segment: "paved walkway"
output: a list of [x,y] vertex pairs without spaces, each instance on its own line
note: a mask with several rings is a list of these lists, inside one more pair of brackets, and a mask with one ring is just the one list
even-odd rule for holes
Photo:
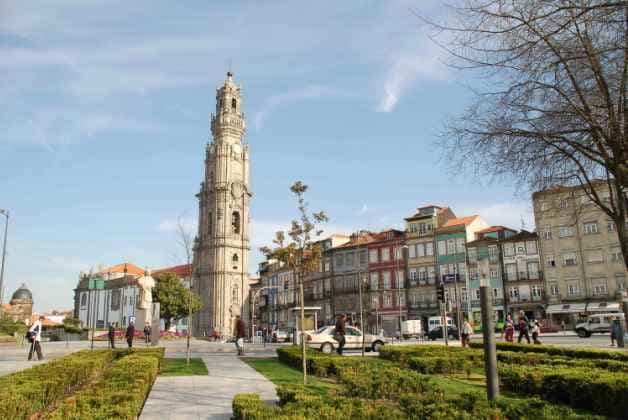
[[230,419],[232,415],[232,400],[237,393],[251,392],[258,393],[263,400],[270,402],[276,401],[275,387],[269,380],[242,361],[234,354],[205,355],[202,358],[209,371],[209,376],[190,376],[158,377],[152,388],[139,420],[168,419],[172,420],[187,419]]

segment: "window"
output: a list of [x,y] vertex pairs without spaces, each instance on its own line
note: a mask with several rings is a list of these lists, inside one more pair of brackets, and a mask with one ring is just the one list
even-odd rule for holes
[[391,307],[392,305],[392,295],[388,293],[385,293],[383,297],[383,306],[386,307]]
[[234,98],[233,99],[232,97],[231,106],[234,111],[237,107],[237,100]]
[[408,249],[409,257],[411,259],[412,259],[416,258],[417,254],[416,252],[416,248],[414,245],[410,245]]
[[236,254],[233,254],[232,258],[233,268],[236,269],[237,269],[237,266],[239,259],[237,252]]
[[81,306],[85,306],[87,303],[87,293],[82,293],[81,296]]
[[560,209],[564,209],[568,208],[569,204],[567,200],[563,199],[558,202],[558,206]]
[[508,281],[513,281],[517,280],[517,264],[506,264],[505,266],[506,270],[507,278]]
[[375,309],[379,308],[379,300],[378,296],[374,295],[373,297],[372,295],[372,308]]
[[409,276],[410,280],[415,281],[418,277],[417,273],[417,269],[413,269],[415,268],[409,270]]
[[497,246],[493,245],[488,247],[489,260],[493,262],[497,261],[498,259],[498,250]]
[[411,224],[408,224],[408,231],[412,233],[416,233],[417,231],[417,225],[413,223],[409,223]]
[[335,259],[334,264],[335,262],[335,267],[338,268],[342,267],[344,262],[344,258],[343,254],[337,254],[335,257]]
[[377,263],[378,261],[378,250],[376,249],[373,249],[369,250],[369,262],[372,263]]
[[383,273],[382,271],[383,284],[383,288],[386,289],[390,289],[391,287],[391,272],[389,271],[384,271]]
[[533,255],[538,253],[536,241],[528,241],[526,244],[526,250],[528,255]]
[[570,296],[576,296],[580,294],[579,285],[578,283],[569,283],[567,286],[567,294]]
[[616,289],[618,292],[622,292],[627,289],[626,288],[626,280],[625,275],[621,274],[615,275]]
[[381,260],[382,262],[386,262],[390,261],[391,257],[390,252],[390,248],[386,247],[385,248],[381,248]]
[[539,264],[536,262],[528,262],[527,264],[527,268],[529,279],[539,279]]
[[614,263],[623,263],[623,256],[621,250],[612,250],[610,256],[610,261]]
[[553,254],[549,254],[545,256],[545,266],[551,268],[556,266],[555,258]]
[[544,201],[540,203],[540,210],[542,211],[546,211],[550,209],[551,207],[551,203],[549,202]]
[[608,294],[606,282],[604,280],[603,284],[602,282],[594,283],[592,287],[592,295],[595,296],[605,296]]
[[436,270],[434,266],[430,266],[429,268],[428,266],[428,280],[429,284],[435,284],[436,274]]
[[469,262],[476,262],[477,260],[477,248],[473,247],[474,248],[468,248],[467,253]]
[[551,227],[547,226],[543,228],[542,232],[542,236],[544,240],[551,240],[552,238],[552,232]]
[[515,254],[514,244],[512,243],[506,243],[503,248],[504,256],[514,256]]
[[589,223],[584,223],[584,233],[587,234],[597,234],[598,232],[598,226],[597,222],[587,222]]
[[614,222],[612,221],[607,221],[607,230],[610,234],[611,233],[616,231],[616,226]]
[[525,244],[523,243],[517,243],[516,246],[516,252],[518,255],[522,255],[526,253],[525,246]]
[[420,243],[421,244],[416,244],[416,251],[417,257],[424,257],[425,255],[425,249],[424,244]]
[[570,237],[574,235],[574,228],[571,226],[560,226],[559,229],[559,237],[562,238],[566,237]]
[[396,287],[399,289],[404,288],[405,284],[405,282],[404,271],[400,270],[395,274],[397,274],[395,279],[396,281]]
[[554,283],[550,284],[550,294],[553,296],[557,296],[560,294],[558,285],[559,284]]
[[433,256],[434,254],[434,247],[432,242],[428,242],[430,243],[425,243],[425,255],[428,256]]
[[510,287],[508,290],[509,296],[511,299],[516,300],[519,298],[519,292],[518,287]]
[[234,211],[232,214],[232,230],[233,234],[239,234],[240,232],[240,215],[238,211]]
[[462,289],[461,287],[461,299],[462,301],[466,301],[468,300],[468,296],[467,289],[463,287]]
[[475,300],[479,300],[481,299],[480,294],[480,289],[474,289],[475,295]]
[[213,217],[212,212],[209,212],[208,215],[208,224],[207,233],[211,235],[213,230]]
[[456,243],[455,239],[450,239],[448,240],[447,241],[447,255],[452,255],[456,253]]
[[541,298],[542,295],[542,291],[541,286],[537,285],[532,285],[531,288],[531,295],[533,299],[536,298]]
[[366,250],[362,250],[360,251],[359,252],[359,265],[366,265],[367,263],[367,252]]
[[438,241],[437,243],[438,251],[438,255],[445,255],[447,254],[446,245],[446,241]]
[[603,255],[601,250],[593,250],[587,252],[587,262],[590,263],[600,263],[604,262],[604,260]]
[[345,265],[348,267],[353,267],[354,265],[354,254],[352,251],[351,253],[347,253],[345,256]]
[[566,266],[573,266],[577,265],[577,259],[576,254],[572,252],[573,253],[566,253],[562,255],[563,261],[563,265]]
[[490,278],[493,279],[497,279],[498,277],[498,270],[496,269],[490,269]]
[[464,253],[465,251],[465,238],[457,238],[456,241],[456,253]]
[[405,294],[403,293],[399,293],[398,297],[399,301],[399,306],[405,306],[406,302],[405,301]]

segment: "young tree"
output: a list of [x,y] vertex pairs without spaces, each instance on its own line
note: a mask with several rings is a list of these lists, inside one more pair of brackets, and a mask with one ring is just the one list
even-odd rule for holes
[[188,305],[188,316],[186,344],[186,364],[190,364],[191,354],[191,347],[190,343],[192,331],[192,313],[200,310],[200,306],[198,309],[194,309],[194,305],[192,297],[193,277],[193,269],[192,264],[194,240],[192,231],[186,227],[180,215],[177,219],[177,232],[179,244],[184,251],[188,272],[187,274],[189,290],[187,305]]
[[309,187],[297,180],[290,188],[291,192],[297,197],[298,218],[292,221],[290,229],[287,233],[290,240],[286,240],[286,233],[282,231],[277,232],[273,243],[275,248],[263,247],[259,250],[269,259],[275,259],[289,266],[296,277],[299,290],[300,314],[300,341],[302,352],[303,383],[307,384],[307,369],[305,337],[302,332],[305,318],[304,309],[304,280],[311,273],[316,271],[320,263],[322,252],[320,246],[315,240],[323,233],[317,225],[327,222],[328,218],[324,212],[310,212],[308,208],[309,204],[305,200],[305,195]]
[[418,16],[436,32],[430,37],[448,52],[451,66],[471,76],[480,76],[472,92],[474,101],[462,114],[446,123],[442,135],[442,142],[447,159],[456,170],[468,165],[479,174],[500,178],[512,178],[534,191],[561,185],[578,187],[615,222],[625,263],[628,267],[627,199],[628,177],[628,105],[627,98],[628,66],[628,2],[617,0],[525,0],[459,0],[450,6],[451,14],[445,24]]
[[152,292],[154,300],[160,303],[160,318],[164,319],[166,331],[170,328],[172,322],[183,318],[194,312],[200,310],[202,306],[199,296],[188,290],[183,284],[178,276],[173,273],[163,273],[155,277],[156,283]]

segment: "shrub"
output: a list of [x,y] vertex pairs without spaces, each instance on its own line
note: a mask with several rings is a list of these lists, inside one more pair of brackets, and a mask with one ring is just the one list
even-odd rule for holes
[[47,363],[43,364],[15,373],[0,378],[0,412],[4,418],[25,419],[38,412],[46,410],[58,401],[84,384],[99,376],[105,369],[114,357],[110,350],[83,350]]
[[599,369],[536,365],[533,369],[527,366],[508,365],[499,367],[499,373],[502,385],[505,389],[526,395],[536,395],[553,402],[563,403],[575,408],[581,408],[600,414],[621,417],[628,413],[628,375],[621,373],[612,373]]
[[457,357],[466,358],[474,362],[482,361],[483,355],[482,351],[463,348],[459,347],[439,346],[417,345],[402,346],[385,346],[380,350],[379,357],[399,364],[403,367],[408,367],[411,358],[419,357],[423,357],[455,355]]
[[532,353],[505,351],[499,351],[497,354],[498,361],[505,364],[509,364],[533,366],[540,365],[558,366],[585,367],[596,369],[604,369],[613,372],[621,372],[628,373],[628,363],[616,360],[598,359],[574,359],[561,356],[551,356],[541,353]]
[[443,356],[428,356],[424,357],[414,357],[410,358],[408,364],[410,368],[424,374],[448,374],[465,372],[468,374],[473,367],[481,367],[481,364],[461,357]]
[[[582,348],[564,347],[545,345],[529,345],[504,342],[499,342],[496,344],[497,350],[530,353],[540,353],[552,356],[561,356],[569,358],[584,359],[601,359],[628,362],[628,353],[622,352],[598,350],[594,349]],[[477,349],[481,349],[484,345],[480,342],[472,342],[470,347]]]
[[[348,358],[340,356],[328,355],[309,349],[307,356],[307,368],[308,372],[317,376],[332,376],[337,375],[338,368],[343,367],[352,367],[388,364],[386,361],[370,358],[366,359],[362,358]],[[301,349],[297,346],[291,346],[277,349],[278,358],[281,362],[300,370],[302,369]]]
[[382,399],[397,400],[402,393],[421,393],[426,391],[429,386],[429,378],[412,371],[405,370],[392,366],[373,365],[369,366],[365,364],[360,366],[344,367],[338,368],[338,376],[341,382],[347,386],[345,392],[347,396],[358,397],[375,400]]
[[137,419],[159,370],[160,359],[163,355],[163,349],[143,349],[141,350],[121,351],[117,353],[118,358],[104,374],[100,380],[79,391],[74,395],[64,400],[48,418],[55,420],[64,420],[68,418],[123,419]]

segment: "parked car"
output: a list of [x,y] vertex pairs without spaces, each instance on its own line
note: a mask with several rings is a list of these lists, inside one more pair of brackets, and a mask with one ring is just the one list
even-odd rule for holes
[[292,339],[292,332],[290,329],[280,328],[273,333],[273,342],[279,343],[290,342]]
[[[428,319],[428,330],[431,331],[436,328],[442,325],[442,317],[440,316],[433,316]],[[451,326],[455,324],[453,324],[453,320],[451,317],[447,317],[447,322],[448,326]]]
[[[354,327],[347,326],[345,337],[345,349],[361,349],[364,338],[364,347],[366,351],[373,351],[378,352],[387,341],[383,336],[368,334],[362,336],[363,332]],[[328,354],[333,352],[338,346],[338,342],[333,338],[335,331],[335,326],[324,326],[313,332],[307,333],[306,338],[308,346],[312,348],[318,349],[322,352]]]
[[[428,338],[433,341],[434,341],[438,338],[442,339],[443,337],[443,330],[442,326],[438,326],[430,331],[428,334]],[[450,326],[448,329],[448,338],[450,339],[454,339],[459,340],[459,335],[458,330],[455,326]]]
[[585,338],[589,337],[594,333],[609,333],[611,329],[611,317],[623,320],[624,318],[624,313],[603,313],[601,314],[595,314],[589,315],[586,321],[577,324],[575,328],[577,335],[581,338]]

